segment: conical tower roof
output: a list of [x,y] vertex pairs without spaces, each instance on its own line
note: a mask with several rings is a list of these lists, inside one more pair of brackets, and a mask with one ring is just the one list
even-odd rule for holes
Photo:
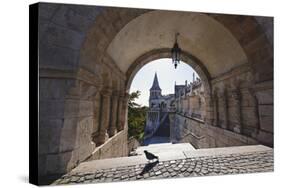
[[151,88],[149,89],[152,90],[161,90],[160,86],[159,85],[158,80],[157,73],[155,73],[153,84]]

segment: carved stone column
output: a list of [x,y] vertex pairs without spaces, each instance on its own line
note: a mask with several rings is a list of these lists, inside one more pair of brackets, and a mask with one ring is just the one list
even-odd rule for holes
[[118,111],[117,126],[117,130],[120,131],[124,129],[126,118],[127,108],[128,104],[129,94],[121,94],[118,101]]
[[99,131],[100,121],[100,114],[101,100],[100,91],[96,91],[98,92],[93,96],[93,128],[92,139],[96,144],[97,142],[99,132],[97,131]]
[[206,118],[205,121],[207,125],[213,125],[214,115],[214,110],[213,97],[212,99],[211,94],[206,93],[204,96],[205,100],[205,109],[206,107],[205,112],[206,112],[205,117]]
[[259,117],[258,102],[257,97],[254,90],[252,89],[248,89],[248,91],[250,95],[251,99],[253,102],[254,106],[252,107],[254,107],[253,111],[254,111],[253,115],[254,113],[254,118],[252,119],[256,120],[254,122],[254,127],[255,127],[251,135],[254,138],[256,138],[259,133],[260,127]]
[[218,104],[218,100],[217,93],[214,93],[213,100],[214,115],[214,126],[218,126],[219,122],[219,115]]
[[232,91],[232,96],[234,103],[234,107],[235,111],[233,115],[233,116],[235,120],[234,129],[233,127],[234,132],[241,133],[242,133],[242,129],[241,112],[241,97],[239,89],[236,89]]
[[117,130],[118,132],[122,130],[121,123],[122,125],[121,121],[122,117],[121,119],[122,113],[122,100],[124,96],[122,95],[120,95],[118,99],[118,103],[117,110],[118,111],[117,114],[118,114],[117,121]]
[[108,133],[110,137],[114,136],[116,132],[117,128],[117,117],[118,113],[117,109],[118,105],[118,97],[115,92],[112,96],[111,101],[112,101],[111,104],[112,104],[111,108],[111,112],[110,125]]
[[224,90],[220,95],[220,101],[219,99],[220,103],[219,101],[220,104],[222,114],[221,112],[220,116],[222,121],[221,123],[221,127],[225,129],[228,129],[228,115],[227,100],[226,92]]
[[120,105],[119,109],[120,108],[121,108],[120,113],[121,115],[119,116],[120,120],[118,123],[119,123],[119,124],[118,128],[119,127],[118,131],[123,130],[125,126],[125,124],[127,120],[127,115],[128,105],[129,95],[127,92],[123,97],[122,96],[120,101],[119,99]]
[[102,104],[101,108],[101,112],[100,117],[101,117],[100,122],[99,131],[99,135],[97,140],[97,144],[99,145],[104,143],[106,140],[108,136],[107,131],[109,126],[110,114],[110,102],[111,102],[110,98],[111,94],[111,90],[109,89],[103,89],[101,92],[101,104]]

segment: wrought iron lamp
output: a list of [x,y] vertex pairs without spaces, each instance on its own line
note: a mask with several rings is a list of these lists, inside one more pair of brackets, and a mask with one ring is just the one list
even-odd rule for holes
[[172,58],[172,62],[174,65],[176,70],[178,63],[179,65],[180,61],[181,50],[178,45],[177,40],[177,36],[178,38],[179,33],[176,33],[175,38],[175,43],[171,51]]

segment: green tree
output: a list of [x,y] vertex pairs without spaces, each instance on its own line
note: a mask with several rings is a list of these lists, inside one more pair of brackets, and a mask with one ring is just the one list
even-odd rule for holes
[[140,143],[142,141],[144,134],[144,130],[146,122],[146,115],[148,108],[149,107],[138,105],[135,101],[140,95],[141,94],[140,91],[136,90],[138,91],[133,92],[129,95],[128,110],[128,135],[129,137],[133,137],[137,139]]

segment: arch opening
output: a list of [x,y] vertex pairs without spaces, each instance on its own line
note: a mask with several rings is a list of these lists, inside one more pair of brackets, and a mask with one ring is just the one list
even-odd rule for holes
[[[187,57],[185,52],[182,56],[188,62],[181,61],[181,63],[176,70],[172,65],[170,57],[168,53],[159,53],[159,50],[157,54],[149,53],[152,56],[142,56],[138,62],[139,64],[135,66],[135,70],[132,71],[128,81],[127,90],[131,94],[135,95],[136,91],[141,91],[140,99],[136,101],[143,106],[137,108],[145,110],[146,115],[145,119],[139,127],[145,127],[143,130],[143,135],[139,142],[143,145],[172,142],[176,143],[176,137],[175,133],[178,126],[174,126],[175,122],[173,117],[175,113],[191,118],[195,118],[205,122],[206,116],[205,89],[204,85],[209,83],[204,83],[198,73],[191,66],[195,67],[199,66],[194,57],[190,55]],[[131,125],[133,117],[131,111],[134,110],[129,107],[128,114],[128,130],[130,134]],[[206,78],[208,77],[202,74],[202,69],[200,74]]]
[[[87,17],[72,20],[68,25],[58,17],[70,11],[75,11],[75,7],[70,7],[60,4],[61,8],[60,12],[47,20],[52,24],[46,24],[46,28],[57,32],[47,32],[41,33],[40,42],[40,98],[40,146],[40,155],[39,160],[41,165],[40,175],[59,173],[65,173],[90,156],[94,159],[101,159],[111,157],[128,156],[127,139],[127,102],[129,89],[136,73],[147,63],[156,59],[170,57],[170,48],[174,41],[174,32],[181,32],[180,45],[184,52],[183,60],[191,65],[200,77],[205,90],[206,118],[204,123],[199,118],[185,118],[183,114],[175,112],[174,123],[182,126],[177,129],[185,135],[176,135],[184,142],[193,142],[195,147],[199,148],[222,147],[239,145],[262,144],[273,146],[273,52],[272,44],[268,43],[268,36],[272,36],[272,28],[265,24],[273,21],[269,18],[232,15],[226,15],[156,10],[145,10],[105,8],[90,22]],[[80,19],[85,19],[89,26],[81,28]],[[73,33],[74,24],[79,30],[79,35]],[[198,106],[202,105],[203,101],[198,100]],[[55,168],[46,164],[54,164]],[[58,39],[63,36],[63,40]]]

